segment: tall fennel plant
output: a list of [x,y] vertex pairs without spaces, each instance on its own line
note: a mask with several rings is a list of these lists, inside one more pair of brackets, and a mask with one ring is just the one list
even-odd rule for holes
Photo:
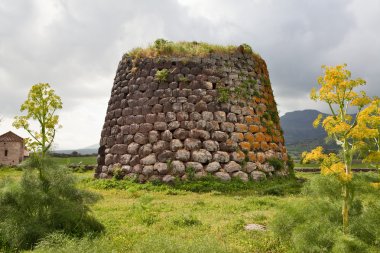
[[[313,160],[321,161],[321,173],[325,175],[333,175],[337,177],[341,183],[342,199],[342,215],[343,233],[348,234],[350,202],[352,198],[352,166],[353,156],[361,150],[368,150],[367,155],[364,160],[370,160],[375,163],[379,163],[375,159],[379,157],[379,128],[380,124],[379,105],[380,100],[376,97],[372,98],[368,97],[364,91],[356,92],[355,88],[367,84],[362,78],[352,79],[350,71],[346,69],[346,64],[334,66],[322,66],[324,71],[324,75],[318,78],[319,89],[313,88],[311,92],[311,99],[315,101],[320,101],[326,103],[329,107],[331,115],[323,117],[321,113],[313,123],[314,127],[321,125],[327,133],[328,137],[334,140],[341,147],[341,155],[331,154],[324,154],[322,148],[318,147],[309,153],[303,153],[303,161],[306,162]],[[356,114],[349,114],[356,111]]]

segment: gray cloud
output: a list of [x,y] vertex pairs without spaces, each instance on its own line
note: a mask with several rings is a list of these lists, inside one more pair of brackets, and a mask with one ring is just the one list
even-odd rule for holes
[[366,90],[372,95],[379,95],[380,89],[376,81],[380,79],[379,65],[380,53],[380,32],[378,28],[380,5],[377,1],[342,0],[330,1],[260,1],[219,1],[183,0],[145,1],[57,0],[53,1],[3,0],[0,4],[0,85],[1,95],[0,106],[4,121],[0,127],[0,133],[10,128],[10,119],[16,114],[31,85],[40,82],[50,82],[63,100],[62,123],[64,127],[57,137],[57,143],[60,148],[87,146],[97,142],[117,65],[123,53],[136,46],[146,46],[157,38],[162,37],[172,40],[195,40],[223,44],[235,44],[248,43],[267,61],[273,87],[281,112],[299,109],[310,108],[325,109],[321,106],[310,102],[307,96],[312,86],[316,86],[316,77],[321,74],[320,66],[324,64],[331,65],[347,62],[354,76],[360,76],[369,81]]

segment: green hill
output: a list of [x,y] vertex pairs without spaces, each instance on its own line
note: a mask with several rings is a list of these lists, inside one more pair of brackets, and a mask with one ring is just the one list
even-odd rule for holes
[[[326,143],[325,139],[327,136],[325,132],[322,127],[314,128],[312,124],[313,122],[321,112],[314,110],[304,110],[300,111],[295,111],[287,113],[281,117],[281,125],[284,132],[285,143],[289,153],[293,158],[297,160],[300,158],[300,154],[304,151],[309,151],[314,148],[318,146],[323,146],[325,150],[332,152],[337,150],[336,144],[332,143]],[[328,115],[321,113],[325,116]]]

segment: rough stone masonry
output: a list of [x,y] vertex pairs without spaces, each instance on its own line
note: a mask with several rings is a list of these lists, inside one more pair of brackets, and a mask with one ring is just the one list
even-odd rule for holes
[[[96,173],[95,178],[129,177],[142,182],[157,180],[169,182],[177,178],[183,180],[191,176],[198,178],[211,174],[226,182],[235,176],[243,181],[260,180],[267,177],[288,175],[286,163],[288,158],[280,125],[276,106],[265,62],[260,57],[237,49],[235,53],[221,54],[212,54],[194,57],[171,57],[141,58],[124,55],[118,67],[101,136]],[[273,158],[285,165],[279,169],[267,162]]]

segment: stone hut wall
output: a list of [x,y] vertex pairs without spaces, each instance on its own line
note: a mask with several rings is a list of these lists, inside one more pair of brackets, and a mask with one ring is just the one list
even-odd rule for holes
[[0,140],[0,165],[18,165],[23,159],[24,146],[22,142],[1,142]]
[[[236,176],[244,181],[251,179],[256,180],[275,175],[286,175],[288,171],[286,166],[287,156],[275,101],[273,95],[265,62],[255,55],[237,51],[236,53],[223,55],[211,54],[206,56],[179,58],[174,57],[136,58],[124,55],[118,67],[101,136],[97,167],[95,177],[99,178],[122,177],[132,177],[141,182],[149,180],[161,180],[168,182],[175,178],[186,179],[190,174],[199,177],[210,174],[227,181]],[[267,162],[276,157],[284,166],[280,169]]]

